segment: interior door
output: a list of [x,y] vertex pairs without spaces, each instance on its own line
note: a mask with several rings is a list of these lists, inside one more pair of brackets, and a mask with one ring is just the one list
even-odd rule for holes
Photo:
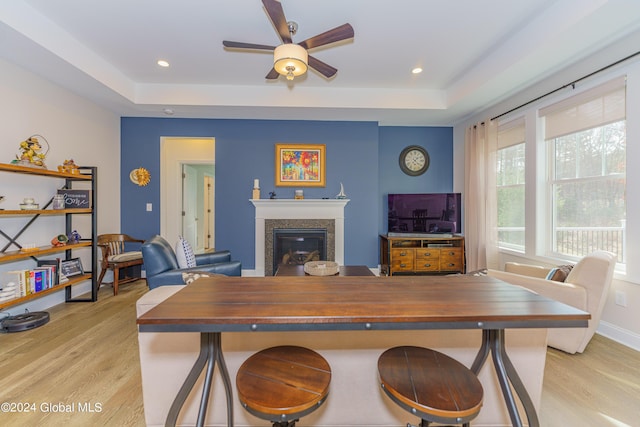
[[183,207],[182,212],[182,235],[192,246],[195,252],[202,252],[204,247],[202,239],[198,239],[198,220],[199,218],[197,206],[197,172],[195,168],[187,164],[183,164],[182,171],[182,179],[183,183],[182,188],[183,199],[182,202]]

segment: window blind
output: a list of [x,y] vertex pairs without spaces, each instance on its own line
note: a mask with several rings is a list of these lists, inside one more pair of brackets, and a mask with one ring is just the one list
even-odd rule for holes
[[626,76],[622,76],[596,87],[539,110],[538,116],[544,118],[545,140],[551,139],[597,127],[625,119],[626,115],[625,98]]
[[503,123],[500,123],[498,127],[498,149],[504,148],[521,143],[525,142],[525,121],[523,117]]

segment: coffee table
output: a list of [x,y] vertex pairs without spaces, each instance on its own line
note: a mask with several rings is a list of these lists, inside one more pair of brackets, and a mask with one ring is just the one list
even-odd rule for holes
[[[376,276],[366,265],[354,265],[352,266],[339,266],[339,273],[333,276]],[[287,264],[285,265],[280,265],[277,270],[274,276],[310,276],[309,274],[305,273],[303,265],[295,265]]]

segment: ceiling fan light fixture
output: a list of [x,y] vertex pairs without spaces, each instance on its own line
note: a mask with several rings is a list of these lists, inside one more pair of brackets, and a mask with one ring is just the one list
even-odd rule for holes
[[274,51],[274,69],[280,74],[285,76],[289,80],[293,80],[294,77],[302,75],[308,70],[308,53],[303,47],[296,44],[287,43],[276,47]]

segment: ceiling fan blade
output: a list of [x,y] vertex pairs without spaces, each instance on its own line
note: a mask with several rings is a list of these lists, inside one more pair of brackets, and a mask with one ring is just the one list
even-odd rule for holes
[[317,35],[299,43],[298,44],[306,49],[311,49],[339,41],[355,37],[354,36],[354,31],[352,26],[347,23],[318,35]]
[[337,73],[337,69],[325,63],[310,55],[308,57],[308,65],[326,77],[329,78],[333,77]]
[[223,46],[229,48],[249,49],[260,50],[274,50],[275,46],[247,43],[241,42],[227,41],[223,41]]
[[267,79],[272,80],[276,79],[281,75],[274,69],[276,68],[272,68],[269,73],[264,77]]
[[264,6],[281,39],[285,43],[292,43],[291,35],[289,31],[289,27],[286,20],[282,6],[280,2],[276,0],[262,0]]

